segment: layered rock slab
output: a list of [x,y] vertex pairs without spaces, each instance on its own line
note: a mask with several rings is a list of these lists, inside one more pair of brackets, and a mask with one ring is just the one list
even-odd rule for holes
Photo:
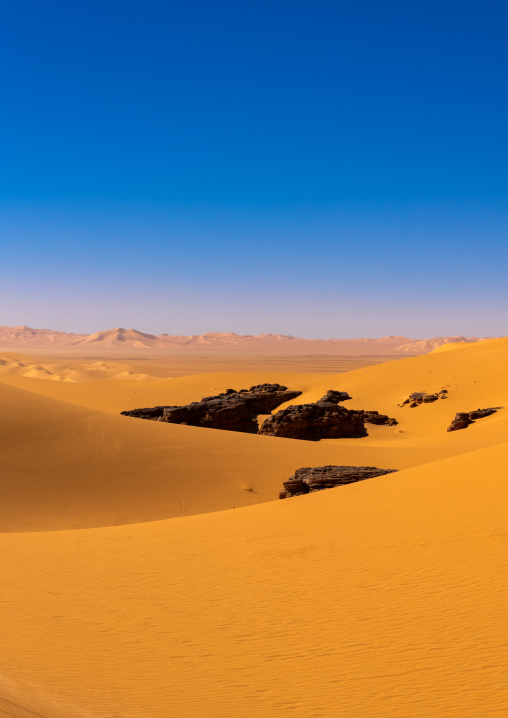
[[330,390],[315,403],[290,406],[267,418],[258,429],[257,418],[260,414],[269,414],[282,404],[300,396],[301,392],[276,384],[262,384],[238,391],[230,389],[216,396],[205,397],[200,401],[181,406],[159,406],[123,411],[122,415],[151,420],[248,433],[254,433],[315,441],[326,438],[362,437],[366,435],[365,424],[394,425],[398,421],[376,411],[348,410],[338,404],[351,398],[347,392]]
[[353,398],[346,392],[335,390],[328,390],[326,394],[320,399],[316,403],[320,404],[333,403],[337,403],[348,400]]
[[397,420],[386,415],[381,414],[377,411],[370,411],[360,410],[356,412],[361,415],[362,415],[364,422],[379,425],[394,426],[398,424]]
[[331,390],[315,403],[289,406],[266,419],[259,429],[259,433],[265,435],[314,441],[322,439],[329,439],[353,437],[361,437],[366,435],[365,423],[371,423],[381,425],[396,425],[398,421],[376,411],[349,410],[339,405],[339,402],[352,398],[345,392]]
[[320,467],[306,467],[298,469],[292,477],[283,483],[284,488],[279,495],[280,499],[293,497],[357,482],[395,472],[395,469],[380,469],[376,467],[354,466],[342,466],[329,465]]
[[290,406],[267,418],[259,429],[259,433],[263,435],[314,441],[322,439],[328,439],[366,436],[363,416],[358,412],[349,410],[335,403],[318,402],[316,403]]
[[448,391],[445,389],[443,389],[438,392],[431,394],[426,393],[428,392],[414,392],[399,406],[409,405],[410,408],[414,408],[424,403],[432,403],[440,399],[448,399]]
[[493,414],[498,410],[495,408],[487,408],[485,409],[480,409],[469,412],[458,412],[455,416],[447,430],[449,432],[464,429],[473,423],[478,419],[484,418]]
[[286,387],[278,384],[262,384],[238,391],[232,389],[215,396],[204,397],[201,401],[182,406],[161,406],[123,411],[122,415],[145,419],[210,428],[249,433],[258,433],[257,415],[262,414],[268,414],[282,404],[299,396],[302,392],[294,390],[290,390]]

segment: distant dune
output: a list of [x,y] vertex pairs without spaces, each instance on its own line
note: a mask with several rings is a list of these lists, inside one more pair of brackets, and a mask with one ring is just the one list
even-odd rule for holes
[[82,334],[67,333],[55,330],[45,329],[36,329],[23,325],[19,326],[13,327],[0,326],[0,345],[9,347],[44,346],[52,346],[56,345],[69,346],[77,344],[88,335]]
[[278,355],[294,354],[359,355],[416,355],[425,354],[445,344],[452,343],[469,343],[480,341],[480,337],[449,336],[426,339],[413,339],[402,336],[388,336],[380,338],[356,338],[348,339],[334,338],[325,340],[300,338],[289,335],[272,334],[242,335],[231,332],[208,333],[188,336],[163,334],[153,335],[134,329],[116,328],[87,335],[44,329],[36,329],[25,326],[12,327],[0,327],[0,349],[7,350],[20,349],[79,349],[83,351],[101,349],[108,350],[137,349],[170,352],[221,352],[254,353]]

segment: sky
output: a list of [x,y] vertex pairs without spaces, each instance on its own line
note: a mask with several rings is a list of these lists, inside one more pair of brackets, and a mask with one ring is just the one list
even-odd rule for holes
[[499,336],[508,334],[508,94],[506,90],[508,4],[503,0],[383,0],[270,0],[181,0],[44,0],[0,1],[0,323],[89,333],[121,325],[155,333],[198,334],[208,331],[269,332],[316,338],[399,335],[414,337],[453,335]]

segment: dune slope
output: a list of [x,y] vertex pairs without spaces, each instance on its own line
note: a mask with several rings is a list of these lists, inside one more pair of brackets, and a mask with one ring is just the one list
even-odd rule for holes
[[[0,505],[0,531],[26,531],[75,528],[145,521],[248,505],[276,499],[284,481],[298,466],[337,463],[345,456],[335,442],[312,443],[145,421],[88,409],[0,384],[0,428],[2,443],[0,447],[2,498]],[[375,462],[383,458],[378,450],[361,449],[362,455]],[[360,455],[354,445],[349,452],[351,460]]]
[[49,716],[145,717],[308,716],[403,717],[415,715],[465,718],[504,716],[508,707],[505,594],[508,580],[506,542],[508,448],[507,444],[344,488],[238,510],[133,526],[40,534],[2,535],[2,652],[0,663],[5,697],[24,697],[20,703]]
[[[337,375],[275,374],[214,374],[137,382],[105,380],[88,383],[51,382],[10,374],[0,374],[0,417],[3,500],[0,506],[0,528],[5,531],[75,528],[138,522],[245,506],[275,499],[285,479],[301,466],[331,464],[375,465],[381,468],[407,468],[504,442],[508,432],[508,412],[504,409],[461,432],[450,434],[445,431],[455,413],[483,407],[508,405],[507,371],[508,340],[494,340],[425,356],[387,363]],[[268,380],[282,381],[304,392],[295,402],[315,401],[329,389],[346,389],[354,398],[346,406],[378,410],[399,420],[397,427],[369,427],[367,438],[313,443],[142,421],[118,415],[122,409],[163,403],[182,404],[233,386],[237,388]],[[411,409],[396,406],[413,390],[435,391],[443,386],[449,387],[449,399]]]

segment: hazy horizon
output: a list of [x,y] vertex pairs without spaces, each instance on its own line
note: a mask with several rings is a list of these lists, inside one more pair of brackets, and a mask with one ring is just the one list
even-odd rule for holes
[[[184,332],[180,334],[173,334],[164,330],[156,332],[149,332],[139,327],[122,327],[118,325],[114,327],[99,328],[89,332],[83,331],[63,330],[57,327],[36,327],[25,324],[17,325],[0,325],[0,329],[15,329],[24,328],[31,330],[42,332],[59,332],[87,336],[115,331],[133,331],[151,336],[172,336],[195,337],[202,336],[207,334],[214,335],[234,335],[240,337],[262,336],[291,338],[315,341],[332,341],[334,340],[343,341],[369,339],[387,339],[400,337],[415,340],[423,340],[437,338],[437,335],[429,336],[418,336],[396,335],[392,334],[375,336],[320,336],[310,337],[290,334],[267,332],[260,332],[256,334],[248,333],[241,333],[225,330],[219,330],[212,332],[204,332],[200,334]],[[500,338],[498,337],[480,337],[477,335],[455,335],[439,335],[452,338],[461,337],[478,339],[483,339]]]

